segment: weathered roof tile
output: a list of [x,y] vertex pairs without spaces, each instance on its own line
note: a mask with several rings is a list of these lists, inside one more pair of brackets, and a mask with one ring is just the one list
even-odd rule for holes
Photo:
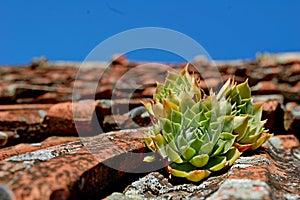
[[112,183],[124,175],[124,172],[114,170],[104,164],[108,161],[115,158],[124,154],[122,163],[112,163],[117,165],[121,168],[126,169],[130,164],[130,168],[138,167],[142,162],[143,157],[130,156],[127,152],[137,151],[143,151],[144,147],[141,136],[148,129],[140,129],[131,131],[110,133],[109,135],[101,135],[74,142],[61,144],[61,145],[23,153],[7,158],[0,163],[0,183],[7,185],[13,192],[16,199],[49,199],[55,196],[64,199],[74,197],[78,194],[89,198],[101,195],[101,191],[108,187]]
[[[163,169],[152,173],[137,181],[137,178],[145,175],[128,173],[110,168],[106,164],[116,164],[123,169],[129,167],[139,172],[150,166],[142,162],[143,156],[130,154],[131,151],[146,150],[141,137],[145,130],[140,127],[149,125],[150,119],[144,112],[141,101],[152,97],[157,81],[162,83],[168,70],[180,71],[186,63],[169,65],[142,63],[131,63],[123,56],[109,63],[50,63],[45,60],[37,61],[26,67],[0,67],[0,96],[0,143],[5,145],[0,148],[0,193],[9,195],[11,189],[17,199],[34,199],[89,198],[104,197],[113,192],[122,191],[127,184],[131,185],[122,193],[116,193],[108,197],[117,199],[153,197],[152,198],[240,199],[296,199],[300,198],[299,189],[299,165],[300,154],[299,143],[295,136],[299,138],[299,126],[298,108],[300,100],[300,90],[299,59],[289,55],[263,55],[252,61],[233,61],[219,62],[215,65],[198,57],[195,66],[190,65],[189,71],[200,79],[200,83],[207,91],[209,86],[218,86],[222,85],[219,74],[225,80],[233,76],[238,83],[248,79],[256,102],[264,102],[263,111],[263,118],[268,120],[266,127],[275,134],[264,147],[251,154],[244,155],[228,170],[214,175],[198,184],[184,184],[179,180],[169,179]],[[133,130],[110,133],[99,135],[100,133],[124,128],[138,128]],[[90,144],[89,149],[81,143]],[[60,137],[49,137],[57,134]],[[93,137],[85,137],[89,135],[97,135]],[[76,137],[65,137],[71,135]]]

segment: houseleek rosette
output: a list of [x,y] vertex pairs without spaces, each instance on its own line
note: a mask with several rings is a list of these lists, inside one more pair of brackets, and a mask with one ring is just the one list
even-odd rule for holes
[[[144,106],[153,119],[153,127],[145,138],[145,142],[149,149],[160,154],[164,158],[168,158],[169,162],[168,171],[174,176],[179,177],[183,177],[191,181],[197,182],[207,177],[213,172],[218,171],[233,164],[236,159],[245,151],[250,150],[254,150],[261,146],[266,140],[273,135],[263,128],[266,121],[261,121],[262,104],[252,104],[251,92],[247,81],[238,85],[229,79],[216,95],[212,90],[209,95],[205,95],[196,79],[188,73],[188,69],[186,66],[179,74],[171,72],[168,73],[164,84],[158,83],[153,98],[150,102],[144,102]],[[150,160],[149,157],[144,160]]]

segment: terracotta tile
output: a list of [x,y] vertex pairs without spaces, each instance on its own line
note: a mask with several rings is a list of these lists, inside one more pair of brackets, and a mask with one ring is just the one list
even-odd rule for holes
[[274,100],[278,101],[281,105],[284,105],[284,96],[280,94],[272,94],[268,95],[252,95],[253,101],[255,103],[260,101],[262,102]]
[[103,116],[107,115],[111,115],[112,113],[117,114],[124,114],[128,112],[132,109],[137,107],[142,106],[142,101],[147,101],[147,99],[116,99],[112,100],[106,99],[102,99],[104,100],[97,100],[97,110],[98,108],[100,113],[101,112]]
[[53,104],[54,103],[58,103],[66,100],[61,96],[63,95],[61,95],[56,92],[48,92],[44,94],[39,96],[40,97],[35,98],[28,102],[31,103],[45,103],[45,104],[49,103]]
[[18,142],[20,138],[20,136],[14,131],[0,131],[0,147],[3,146],[8,146],[18,143]]
[[116,54],[112,56],[112,64],[115,65],[117,64],[125,66],[129,65],[129,60],[123,55]]
[[54,104],[21,104],[21,105],[16,104],[14,105],[0,105],[0,111],[7,111],[16,110],[14,111],[19,110],[47,110]]
[[128,129],[138,128],[142,127],[147,126],[150,124],[150,118],[148,117],[137,117],[133,118],[126,113],[127,114],[119,115],[111,115],[105,116],[103,121],[102,128],[103,126],[103,131],[106,132],[117,130]]
[[278,77],[279,74],[283,72],[283,68],[281,66],[277,65],[277,66],[269,68],[263,68],[263,73],[266,75],[272,75],[272,78],[277,77]]
[[97,89],[96,94],[94,94],[94,98],[97,99],[110,99],[112,95],[113,85],[100,85],[102,86],[97,88],[99,89]]
[[[88,149],[83,146],[81,142],[76,142],[66,143],[61,145],[23,154],[4,160],[0,165],[0,182],[6,185],[10,188],[17,199],[48,199],[55,198],[65,199],[77,197],[93,198],[101,196],[101,192],[106,190],[124,175],[124,172],[112,169],[106,165],[114,164],[117,169],[134,169],[143,164],[143,158],[142,154],[131,154],[126,152],[137,152],[144,151],[144,145],[141,137],[147,129],[137,130],[100,135],[95,137],[87,138],[82,141]],[[117,163],[113,161],[121,157],[123,162]]]
[[297,138],[293,135],[277,135],[279,136],[275,136],[280,139],[281,143],[281,145],[282,145],[284,149],[291,149],[299,146],[299,140],[297,140]]
[[291,133],[295,134],[298,139],[300,139],[300,126],[299,128],[300,122],[300,106],[298,103],[294,102],[291,102],[286,105],[286,110],[284,118],[285,118],[285,127],[289,133]]
[[[123,125],[127,123],[126,122],[130,120],[127,114],[123,114],[125,115],[108,115],[104,117],[102,125],[103,131],[106,132],[118,130],[121,130]],[[137,127],[132,127],[135,128]]]
[[40,149],[44,149],[49,147],[58,145],[66,143],[80,140],[78,137],[64,137],[52,136],[43,141],[39,143],[24,143],[18,144],[14,146],[7,147],[0,149],[0,161],[13,156],[30,152],[35,151]]
[[[130,97],[133,99],[149,98],[152,98],[155,91],[156,91],[156,87],[147,87],[144,89],[139,93],[140,92],[136,92]],[[129,95],[122,95],[126,97]]]
[[52,80],[48,79],[50,78],[42,77],[32,77],[34,78],[30,79],[30,82],[35,85],[48,85],[52,84]]
[[286,101],[299,101],[300,97],[300,88],[296,87],[292,87],[291,85],[287,84],[281,84],[280,86],[281,92],[284,96]]
[[300,74],[300,63],[294,63],[291,67],[287,69],[285,73],[286,73],[287,76],[290,76]]
[[92,100],[83,101],[74,103],[68,102],[63,103],[59,103],[51,107],[48,112],[43,122],[44,126],[46,126],[46,132],[57,135],[72,135],[76,136],[78,132],[85,132],[88,134],[93,131],[92,122],[96,105],[96,102]]
[[260,82],[256,84],[256,85],[251,88],[252,91],[254,95],[261,94],[265,95],[266,94],[276,94],[280,93],[280,91],[278,87],[278,86],[275,85],[273,81],[260,81]]
[[279,102],[281,101],[277,100],[273,99],[275,100],[265,100],[255,101],[258,103],[263,103],[263,107],[262,120],[268,119],[265,125],[265,128],[269,129],[271,133],[280,134],[284,134],[285,131],[284,126],[284,116],[283,105]]
[[41,123],[44,119],[45,113],[48,111],[40,109],[38,110],[18,110],[4,111],[0,111],[0,129],[3,130],[14,130],[18,129],[22,127],[28,127],[28,126]]
[[6,145],[6,144],[8,140],[8,135],[4,132],[0,131],[0,147]]

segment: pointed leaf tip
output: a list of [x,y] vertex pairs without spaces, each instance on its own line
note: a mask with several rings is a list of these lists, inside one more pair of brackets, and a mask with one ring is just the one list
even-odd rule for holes
[[242,83],[237,85],[237,88],[242,99],[246,99],[251,97],[251,92],[250,88],[248,84],[248,78],[246,81]]
[[187,72],[188,74],[188,69],[189,63],[186,64],[186,65],[180,73],[183,77]]

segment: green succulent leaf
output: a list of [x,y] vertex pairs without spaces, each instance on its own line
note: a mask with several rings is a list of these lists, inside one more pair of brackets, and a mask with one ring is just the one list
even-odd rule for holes
[[166,78],[164,85],[165,87],[169,87],[169,88],[177,84],[175,84],[175,83],[179,76],[179,75],[173,72],[169,72],[167,77]]
[[254,116],[254,120],[256,121],[260,121],[261,120],[262,112],[262,108],[263,104],[254,104],[253,107],[253,111],[252,115]]
[[205,166],[208,162],[209,158],[209,155],[207,154],[199,154],[201,155],[197,155],[191,158],[189,161],[193,166],[197,167],[201,167]]
[[[172,167],[175,167],[171,165],[167,167],[169,171],[173,176],[184,178],[185,178],[190,181],[197,182],[198,182],[209,176],[211,173],[210,171],[206,170],[199,170],[193,169],[185,171],[184,170],[178,170]],[[186,167],[187,169],[189,168],[187,167]]]
[[177,143],[179,147],[188,146],[188,143],[185,137],[181,134],[177,136]]
[[197,153],[199,151],[203,143],[203,141],[201,141],[197,136],[195,139],[191,140],[189,144],[190,144],[190,148],[191,146]]
[[152,139],[155,143],[158,148],[160,148],[165,147],[165,146],[167,143],[164,137],[160,134],[157,135],[153,137],[152,138]]
[[234,85],[231,90],[229,94],[229,96],[231,100],[231,102],[234,102],[238,105],[240,105],[242,100],[241,96],[240,96],[237,88],[236,85]]
[[232,105],[230,104],[231,103],[225,100],[221,100],[223,101],[220,101],[220,114],[221,116],[226,115],[231,115],[232,109]]
[[172,133],[173,129],[172,124],[170,120],[165,118],[160,118],[159,120],[161,123],[161,127],[162,125],[163,130],[169,133]]
[[179,109],[179,107],[175,104],[166,100],[163,100],[163,108],[166,114],[167,118],[171,118],[172,111],[175,110],[173,111],[178,111]]
[[194,166],[191,164],[187,162],[181,164],[173,163],[172,163],[168,166],[171,167],[173,169],[179,170],[181,171],[188,172],[196,169],[195,166]]
[[172,122],[180,124],[181,123],[182,115],[179,111],[173,110],[172,109],[171,116],[171,120]]
[[205,167],[205,168],[210,170],[211,171],[218,171],[224,168],[226,164],[226,157],[224,156],[217,156],[210,158],[208,163]]
[[220,155],[223,150],[226,143],[226,141],[220,139],[219,141],[218,139],[218,141],[214,147],[213,152],[212,156],[211,154],[212,158],[214,156]]
[[188,147],[184,149],[181,153],[182,153],[182,157],[186,160],[190,160],[192,157],[193,159],[193,157],[196,153],[195,149],[191,148],[192,147]]
[[147,137],[145,138],[144,139],[145,143],[148,148],[152,151],[154,151],[152,152],[156,151],[156,148],[154,143],[152,139],[153,138]]
[[183,96],[180,103],[180,111],[183,113],[187,112],[185,111],[187,110],[191,108],[192,108],[192,107],[195,103],[193,99],[186,93],[183,93]]
[[230,84],[231,80],[229,78],[222,87],[218,93],[217,98],[219,100],[220,100],[225,97],[228,92],[230,89]]
[[250,98],[248,99],[243,99],[242,102],[246,103],[245,110],[245,114],[249,114],[253,113],[253,104],[251,99]]
[[251,97],[251,92],[250,88],[248,84],[248,78],[246,81],[238,85],[237,86],[238,91],[240,96],[242,99],[246,99]]
[[190,120],[192,120],[195,116],[196,114],[192,111],[189,109],[187,109],[184,113],[184,118],[186,118]]
[[173,134],[174,136],[178,134],[177,133],[181,130],[181,125],[178,123],[171,122],[173,130]]
[[214,145],[212,142],[208,142],[204,144],[203,144],[201,148],[200,149],[199,154],[211,154],[211,153],[213,149]]
[[220,139],[223,139],[221,140],[225,141],[224,147],[222,153],[222,154],[227,152],[233,145],[234,142],[236,138],[237,137],[227,132],[223,132],[222,134],[221,132]]
[[223,116],[219,118],[218,119],[219,123],[221,123],[221,125],[222,129],[219,131],[225,132],[232,133],[234,128],[234,117],[229,115],[230,116],[226,115],[228,116]]
[[228,166],[230,166],[240,157],[241,153],[242,152],[239,152],[237,148],[233,147],[226,153],[226,158]]
[[178,153],[172,149],[168,144],[166,147],[166,152],[168,156],[168,158],[172,161],[176,163],[183,163],[183,161]]
[[189,175],[189,173],[183,170],[181,170],[175,169],[169,166],[168,165],[168,169],[170,173],[174,176],[178,177],[185,178]]
[[157,102],[153,105],[152,109],[154,116],[159,117],[163,117],[165,116],[164,111],[163,105],[161,103]]
[[164,138],[167,143],[168,143],[174,140],[174,137],[172,133],[169,133],[164,130],[161,131]]
[[177,145],[176,145],[174,140],[170,141],[166,146],[168,146],[174,150],[175,151],[179,153],[180,156],[180,153],[177,147]]
[[247,129],[248,125],[249,127],[248,122],[249,117],[247,116],[235,116],[234,119],[233,123],[233,127],[234,133],[235,133],[239,136],[237,138],[238,142],[241,138],[243,138],[247,131]]
[[263,132],[262,134],[251,147],[251,150],[255,150],[260,147],[263,143],[271,137],[274,135],[272,134],[268,134],[270,133]]
[[189,173],[187,177],[186,176],[187,180],[195,182],[198,182],[205,178],[209,176],[211,172],[210,172],[207,170],[196,170],[189,172]]

